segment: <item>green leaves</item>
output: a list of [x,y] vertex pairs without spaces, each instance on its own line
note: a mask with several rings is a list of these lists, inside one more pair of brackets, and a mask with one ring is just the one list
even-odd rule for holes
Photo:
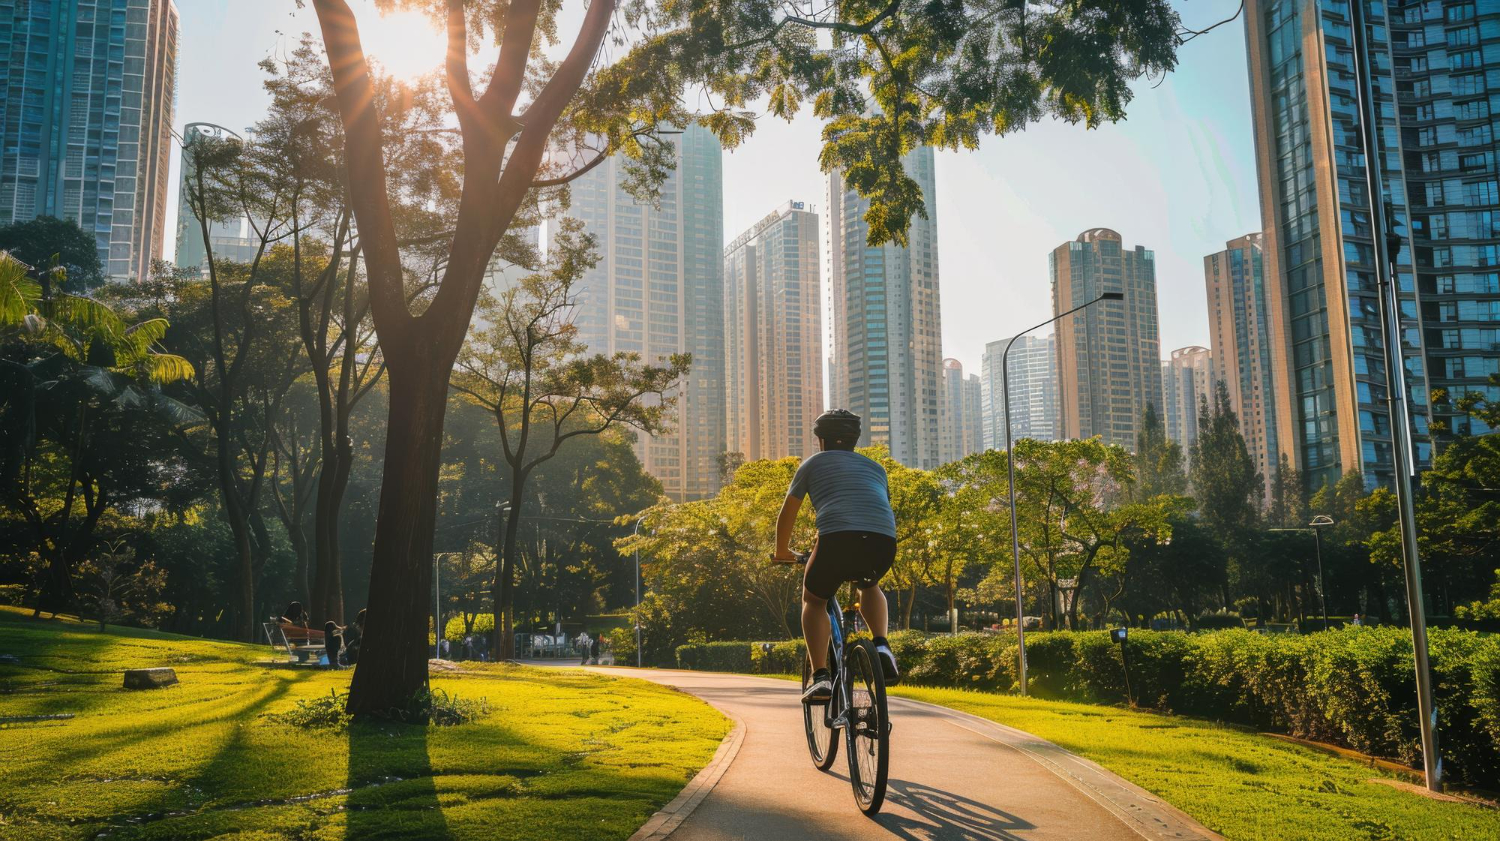
[[28,277],[24,266],[8,254],[0,252],[0,338],[13,331],[16,337],[38,346],[52,346],[73,361],[128,374],[160,384],[192,379],[195,374],[193,366],[181,357],[157,352],[155,348],[165,337],[169,325],[164,318],[149,319],[127,327],[124,319],[105,302],[88,297],[55,291],[44,295],[41,285]]
[[1183,456],[1181,446],[1167,437],[1166,430],[1154,406],[1148,403],[1144,412],[1135,455],[1136,475],[1136,491],[1140,498],[1147,499],[1164,494],[1179,495],[1186,493],[1187,479],[1183,467]]

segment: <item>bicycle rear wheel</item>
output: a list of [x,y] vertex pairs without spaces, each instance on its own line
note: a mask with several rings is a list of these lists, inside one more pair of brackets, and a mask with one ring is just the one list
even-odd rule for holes
[[[838,749],[838,743],[835,731],[828,726],[828,711],[833,708],[831,700],[829,704],[802,704],[805,731],[809,752],[814,765],[820,770],[827,770],[835,760]],[[802,676],[802,685],[804,692],[811,683],[813,671],[810,660],[804,656]],[[830,649],[828,663],[833,664],[832,652]]]
[[866,640],[850,644],[845,664],[851,691],[851,706],[847,713],[848,724],[846,728],[847,756],[850,780],[857,803],[864,814],[873,816],[881,808],[886,792],[889,761],[889,740],[890,728],[883,675],[872,643]]

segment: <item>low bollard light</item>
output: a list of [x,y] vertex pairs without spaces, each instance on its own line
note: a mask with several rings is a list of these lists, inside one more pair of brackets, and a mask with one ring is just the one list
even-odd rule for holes
[[1120,646],[1121,657],[1128,702],[1134,707],[1133,693],[1131,688],[1129,674],[1127,641],[1128,637],[1128,627],[1119,627],[1110,630],[1112,640]]

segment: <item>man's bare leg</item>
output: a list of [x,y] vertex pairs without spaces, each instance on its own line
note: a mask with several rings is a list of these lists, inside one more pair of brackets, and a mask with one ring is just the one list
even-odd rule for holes
[[[888,606],[887,601],[880,587],[876,584],[860,590],[860,599],[859,604],[860,612],[871,631],[872,636],[878,638],[887,636],[888,626]],[[804,617],[804,627],[806,621]]]
[[804,588],[802,606],[802,626],[809,656],[814,671],[827,668],[827,652],[832,631],[827,612],[827,600],[819,597]]

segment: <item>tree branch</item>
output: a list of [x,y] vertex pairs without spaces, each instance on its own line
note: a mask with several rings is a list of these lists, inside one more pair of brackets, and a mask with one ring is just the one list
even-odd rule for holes
[[389,200],[380,127],[375,105],[375,90],[352,10],[345,0],[313,0],[320,24],[334,82],[336,98],[343,123],[348,171],[361,176],[349,179],[351,202],[368,268],[372,311],[380,338],[389,346],[411,342],[407,331],[413,319],[404,299],[400,257]]

